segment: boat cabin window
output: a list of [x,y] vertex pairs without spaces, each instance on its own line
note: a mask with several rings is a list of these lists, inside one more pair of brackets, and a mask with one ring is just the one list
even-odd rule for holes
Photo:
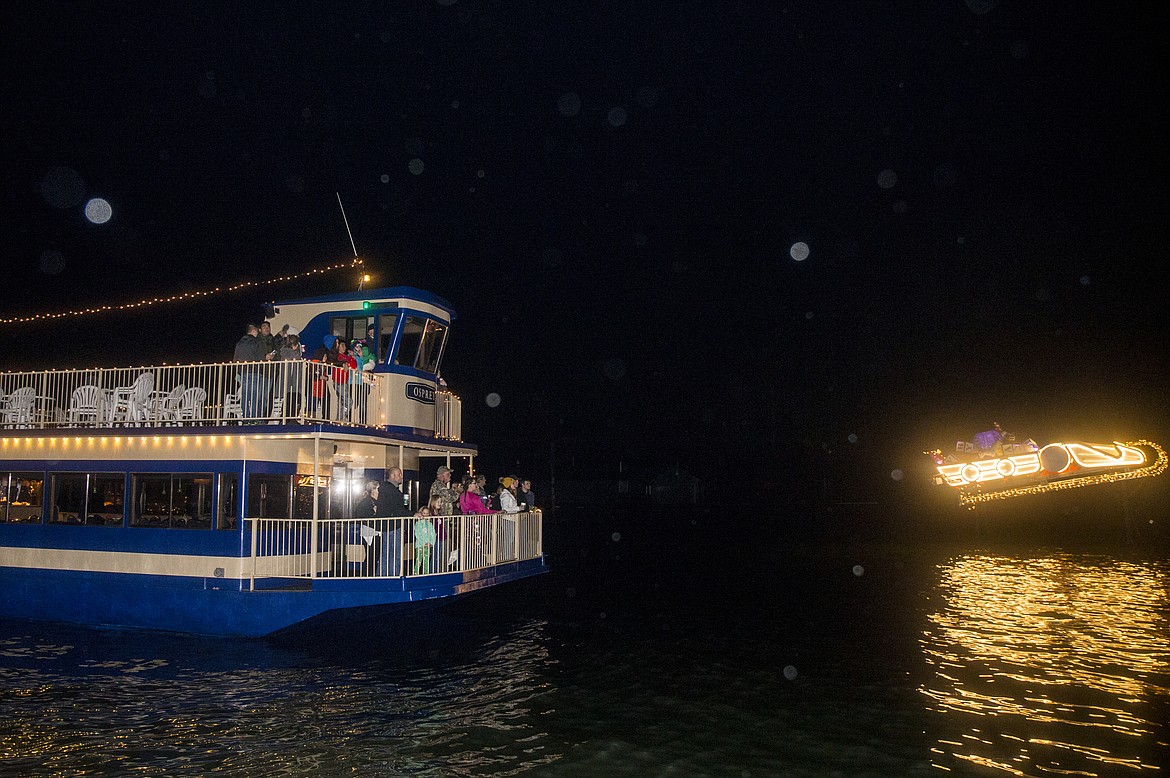
[[416,365],[417,369],[431,373],[437,373],[440,359],[447,332],[447,326],[434,320],[428,320],[426,326]]
[[219,493],[217,529],[235,529],[238,525],[239,487],[239,478],[236,474],[224,473],[219,475]]
[[[314,477],[310,474],[298,474],[295,478],[293,510],[292,518],[312,518],[313,510]],[[316,489],[318,496],[318,517],[323,518],[329,517],[330,476],[319,476],[316,480]]]
[[0,522],[19,523],[40,523],[43,507],[44,475],[40,473],[0,472]]
[[447,332],[447,325],[437,321],[420,317],[408,316],[405,320],[394,364],[412,367],[426,372],[437,373]]
[[426,320],[420,317],[406,316],[397,351],[393,363],[397,365],[414,366],[426,324]]
[[289,518],[291,494],[291,477],[287,475],[261,474],[250,475],[247,484],[247,517],[252,518]]
[[379,325],[377,343],[377,351],[375,358],[377,362],[381,362],[389,352],[398,319],[397,314],[382,314],[379,319]]
[[119,526],[123,525],[125,480],[123,474],[93,473],[61,473],[53,475],[53,498],[48,520],[53,523],[105,526]]
[[131,526],[160,528],[209,529],[211,525],[213,499],[211,474],[199,473],[145,473],[133,475],[133,508],[130,519]]
[[355,340],[365,340],[369,326],[374,324],[374,316],[359,316],[357,317],[333,317],[330,321],[330,334],[342,338],[346,341],[347,346]]

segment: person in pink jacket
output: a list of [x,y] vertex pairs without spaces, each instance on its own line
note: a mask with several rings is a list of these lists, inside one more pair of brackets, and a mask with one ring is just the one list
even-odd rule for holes
[[464,515],[487,515],[493,513],[485,504],[482,497],[481,488],[474,477],[468,476],[464,478],[464,490],[459,499],[460,506]]

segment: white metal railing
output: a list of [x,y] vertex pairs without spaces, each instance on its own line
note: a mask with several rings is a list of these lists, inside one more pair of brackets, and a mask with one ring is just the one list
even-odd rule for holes
[[450,391],[440,390],[435,393],[435,431],[436,437],[458,441],[462,440],[461,433],[461,399]]
[[250,565],[246,570],[254,582],[258,578],[386,578],[409,577],[476,570],[504,563],[538,558],[543,554],[542,517],[540,510],[516,514],[464,515],[426,518],[320,519],[315,522],[311,519],[246,519],[251,535]]
[[273,362],[235,363],[10,373],[0,373],[0,426],[8,428],[96,428],[118,426],[167,426],[333,422],[377,427],[387,423],[383,381],[377,374],[301,360]]

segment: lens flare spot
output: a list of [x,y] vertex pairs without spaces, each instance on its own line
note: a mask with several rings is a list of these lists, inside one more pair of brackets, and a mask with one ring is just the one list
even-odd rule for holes
[[112,217],[112,208],[109,202],[101,198],[93,198],[85,204],[85,216],[91,223],[98,224],[103,224],[109,221]]

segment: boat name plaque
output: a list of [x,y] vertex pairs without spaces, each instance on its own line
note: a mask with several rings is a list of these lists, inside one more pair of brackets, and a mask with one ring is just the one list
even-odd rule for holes
[[405,393],[407,398],[425,404],[429,404],[433,405],[435,402],[435,388],[424,384],[411,382],[406,384]]

